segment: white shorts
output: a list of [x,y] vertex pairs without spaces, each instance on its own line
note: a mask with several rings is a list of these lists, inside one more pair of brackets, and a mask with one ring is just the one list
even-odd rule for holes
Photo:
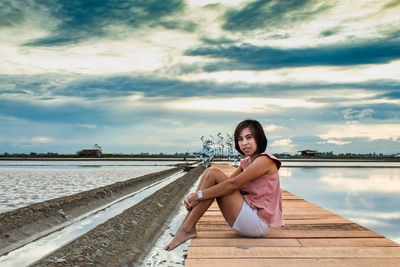
[[237,234],[241,236],[252,237],[260,237],[265,236],[269,228],[269,226],[259,217],[257,213],[257,209],[253,209],[248,205],[246,201],[244,201],[242,208],[232,227],[232,229],[236,231]]

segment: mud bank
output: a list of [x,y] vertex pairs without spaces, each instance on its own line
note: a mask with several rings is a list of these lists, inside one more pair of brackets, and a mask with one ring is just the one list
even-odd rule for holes
[[38,203],[0,214],[0,254],[4,254],[10,248],[16,247],[32,240],[38,233],[42,233],[61,225],[92,210],[100,207],[110,202],[150,184],[165,178],[183,168],[173,168],[166,170],[146,175],[110,185],[79,193]]
[[158,235],[161,227],[164,223],[173,213],[182,197],[198,178],[204,170],[202,167],[197,167],[186,174],[181,178],[173,182],[136,205],[126,210],[119,215],[98,226],[89,232],[32,265],[33,266],[85,266],[89,265],[100,266],[136,266],[135,261],[148,251]]

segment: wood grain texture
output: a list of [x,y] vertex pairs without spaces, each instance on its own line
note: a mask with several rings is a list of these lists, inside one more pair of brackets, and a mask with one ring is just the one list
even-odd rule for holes
[[[285,226],[277,228],[270,228],[267,234],[261,238],[246,238],[238,236],[226,223],[215,201],[197,224],[198,237],[192,240],[188,250],[188,254],[185,265],[190,267],[197,266],[304,266],[400,266],[400,244],[393,241],[352,221],[331,212],[313,203],[307,201],[282,189],[283,214]],[[215,167],[219,167],[228,175],[235,169],[227,164],[216,164]]]
[[204,266],[211,267],[221,267],[225,266],[232,267],[263,267],[267,266],[278,267],[307,267],[312,266],[335,267],[347,266],[358,267],[374,266],[375,267],[396,267],[400,266],[400,259],[325,259],[315,258],[313,259],[187,259],[185,266],[198,267]]

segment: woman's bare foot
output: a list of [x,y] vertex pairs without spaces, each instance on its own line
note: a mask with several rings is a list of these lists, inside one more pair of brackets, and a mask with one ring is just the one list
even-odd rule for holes
[[188,232],[184,231],[182,227],[180,227],[177,231],[174,237],[171,241],[164,249],[169,251],[172,250],[178,246],[183,243],[187,240],[191,238],[195,238],[197,236],[197,232],[195,228]]

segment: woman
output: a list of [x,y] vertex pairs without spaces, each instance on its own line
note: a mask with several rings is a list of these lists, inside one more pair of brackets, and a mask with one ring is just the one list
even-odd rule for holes
[[205,171],[200,181],[196,192],[190,194],[185,198],[184,203],[188,213],[172,240],[164,249],[171,250],[188,240],[197,236],[196,224],[215,199],[226,221],[238,235],[250,237],[260,237],[265,235],[270,227],[277,227],[283,225],[281,196],[278,171],[281,165],[280,161],[271,154],[266,152],[267,142],[263,129],[259,122],[254,120],[246,120],[239,123],[234,132],[235,147],[238,152],[247,157],[240,162],[240,166],[228,178],[219,168],[210,168]]

